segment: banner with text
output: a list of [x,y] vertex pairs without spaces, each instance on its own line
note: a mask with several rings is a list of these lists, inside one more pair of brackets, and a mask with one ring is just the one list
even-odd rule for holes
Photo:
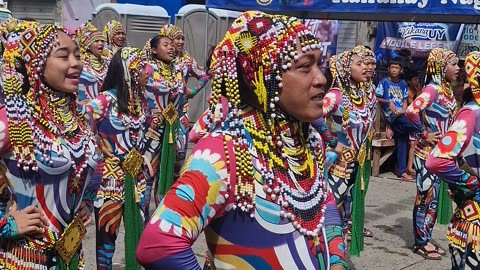
[[286,13],[305,18],[340,19],[364,20],[393,21],[399,21],[399,17],[401,21],[420,21],[453,22],[472,23],[480,21],[480,0],[206,0],[206,7],[211,8],[215,8],[237,10],[260,10],[273,13]]
[[375,51],[377,62],[377,67],[382,68],[386,68],[389,60],[399,55],[400,50],[406,49],[410,50],[412,58],[416,67],[420,67],[428,57],[429,52],[434,48],[445,48],[457,52],[464,28],[464,24],[428,23],[404,22],[379,22],[377,28]]
[[338,26],[339,24],[337,20],[326,20],[306,19],[304,22],[305,25],[310,28],[312,32],[321,45],[323,54],[322,57],[322,63],[321,67],[324,69],[329,67],[329,59],[331,56],[336,54],[337,43],[338,31]]
[[480,51],[480,29],[479,25],[475,24],[466,24],[463,31],[462,40],[458,49],[457,54],[460,57],[463,61],[468,53],[475,51]]

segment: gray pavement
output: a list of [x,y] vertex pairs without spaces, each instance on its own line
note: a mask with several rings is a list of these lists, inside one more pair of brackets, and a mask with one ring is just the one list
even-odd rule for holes
[[[416,193],[415,184],[411,182],[403,182],[391,173],[387,173],[377,177],[372,177],[367,195],[366,208],[366,225],[374,234],[374,238],[365,238],[365,249],[359,257],[349,258],[352,270],[431,270],[450,269],[450,259],[448,255],[437,261],[424,259],[412,252],[413,241],[412,226],[412,210]],[[95,226],[89,226],[84,244],[86,256],[86,269],[95,269]],[[114,257],[114,269],[124,269],[124,250],[123,245],[124,231],[122,225],[117,242],[117,251]],[[447,248],[447,242],[445,234],[446,225],[438,225],[434,226],[433,242],[445,249]],[[203,265],[206,245],[202,234],[193,247],[195,253],[201,265]]]

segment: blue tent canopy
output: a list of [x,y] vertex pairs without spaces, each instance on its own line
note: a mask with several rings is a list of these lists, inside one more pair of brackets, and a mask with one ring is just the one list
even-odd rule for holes
[[372,21],[412,21],[435,22],[479,23],[480,23],[480,0],[206,0],[206,8],[212,8],[229,9],[238,11],[253,10],[259,10],[272,13],[281,14],[286,14],[302,18],[315,18],[330,19]]

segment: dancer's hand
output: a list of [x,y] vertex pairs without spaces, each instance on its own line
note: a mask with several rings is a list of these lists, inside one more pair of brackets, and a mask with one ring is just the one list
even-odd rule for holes
[[29,206],[22,210],[18,210],[18,207],[15,201],[9,210],[8,214],[14,218],[17,226],[19,236],[26,235],[33,235],[42,233],[44,229],[48,228],[48,221],[44,215],[41,210],[34,206]]
[[86,202],[82,201],[81,204],[78,214],[83,222],[83,223],[85,227],[91,224],[93,217],[92,219],[92,214],[88,208]]
[[436,145],[440,138],[441,137],[440,132],[433,132],[429,133],[427,138],[426,141],[428,143],[433,146]]
[[330,267],[330,270],[346,270],[343,266],[339,265],[334,265]]

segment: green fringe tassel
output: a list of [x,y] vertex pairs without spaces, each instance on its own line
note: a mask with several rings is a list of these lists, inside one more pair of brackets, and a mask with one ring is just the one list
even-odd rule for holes
[[451,218],[453,215],[453,209],[452,202],[449,196],[448,195],[448,186],[444,181],[440,181],[439,193],[438,204],[437,217],[437,221],[439,224],[443,224],[445,225],[449,223]]
[[[175,143],[177,136],[179,124],[178,120],[171,125],[165,120],[165,130],[164,130],[162,146],[160,164],[158,188],[157,194],[159,198],[163,197],[173,184],[174,178],[175,151]],[[169,142],[170,136],[171,131],[173,143]]]
[[136,194],[135,183],[132,177],[129,173],[126,173],[124,191],[124,220],[125,232],[127,232],[125,235],[125,269],[140,270],[141,266],[137,263],[135,253],[141,234],[143,230],[143,222],[140,211],[140,208],[136,201]]
[[[364,247],[364,234],[363,234],[365,218],[365,200],[371,173],[371,161],[370,157],[371,151],[371,141],[367,141],[367,156],[363,166],[359,166],[356,176],[355,183],[353,198],[352,213],[351,239],[350,246],[350,252],[351,256],[359,256],[361,251],[363,251]],[[361,178],[363,175],[364,189],[362,192]]]
[[56,269],[59,270],[78,270],[79,268],[79,255],[77,251],[77,254],[74,255],[69,264],[69,265],[66,264],[61,257],[62,256],[57,256],[57,259],[58,261]]

